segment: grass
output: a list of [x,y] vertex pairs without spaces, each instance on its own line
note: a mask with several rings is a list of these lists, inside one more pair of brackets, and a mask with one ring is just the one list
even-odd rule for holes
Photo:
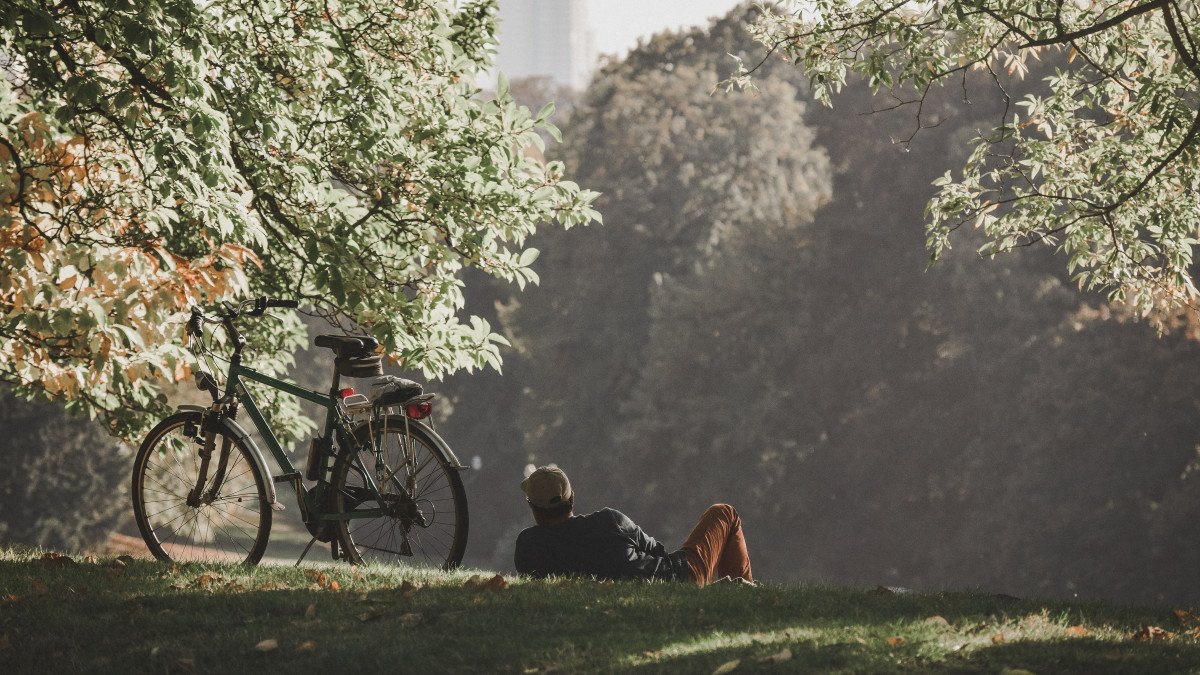
[[[525,581],[512,577],[491,581],[493,574],[472,569],[451,573],[398,567],[354,569],[346,565],[274,566],[173,566],[148,560],[64,559],[34,549],[0,549],[0,672],[241,672],[269,668],[274,672],[339,672],[353,668],[368,672],[602,672],[638,670],[710,673],[735,667],[733,672],[881,672],[904,671],[1004,672],[1200,672],[1200,645],[1191,615],[1097,603],[1041,602],[980,593],[897,594],[812,585],[715,586],[704,589],[669,583],[600,583],[588,580]],[[1155,641],[1134,639],[1150,625],[1175,634]]]

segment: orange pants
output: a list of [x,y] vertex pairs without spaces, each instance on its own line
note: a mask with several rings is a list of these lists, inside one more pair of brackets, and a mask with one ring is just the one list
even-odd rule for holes
[[739,577],[752,582],[751,566],[743,533],[741,519],[734,507],[726,504],[716,504],[708,508],[685,541],[682,547],[686,552],[693,578],[699,586],[704,586],[721,577]]

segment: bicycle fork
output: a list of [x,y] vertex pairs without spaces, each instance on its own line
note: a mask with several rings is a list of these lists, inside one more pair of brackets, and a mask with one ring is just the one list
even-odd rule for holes
[[189,507],[196,508],[203,504],[211,504],[219,495],[225,476],[232,445],[232,439],[226,434],[221,434],[222,442],[217,465],[212,481],[206,492],[205,488],[209,466],[215,446],[216,431],[205,431],[203,445],[199,453],[200,459],[200,466],[198,470],[196,483],[187,496],[186,502]]

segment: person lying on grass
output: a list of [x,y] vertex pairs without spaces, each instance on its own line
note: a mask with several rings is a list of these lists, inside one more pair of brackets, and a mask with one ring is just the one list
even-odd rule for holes
[[588,515],[574,515],[574,493],[566,474],[556,467],[539,467],[522,482],[521,486],[537,524],[522,531],[516,540],[515,565],[519,574],[540,578],[550,575],[588,575],[602,579],[662,579],[692,582],[700,586],[724,580],[753,584],[750,561],[739,515],[731,505],[719,504],[709,507],[678,551],[670,552],[619,511],[607,508]]

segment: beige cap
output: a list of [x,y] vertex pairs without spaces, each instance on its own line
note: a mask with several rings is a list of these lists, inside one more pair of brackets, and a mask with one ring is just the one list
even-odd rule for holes
[[573,497],[573,492],[569,481],[565,473],[556,467],[544,466],[538,468],[521,483],[521,487],[525,494],[529,503],[540,508],[554,508],[569,500]]

